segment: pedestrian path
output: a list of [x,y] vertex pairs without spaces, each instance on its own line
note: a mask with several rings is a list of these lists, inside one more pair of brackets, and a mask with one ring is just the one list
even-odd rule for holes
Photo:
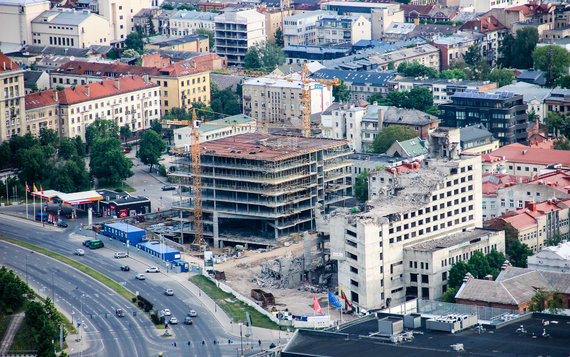
[[6,332],[2,339],[0,347],[0,356],[6,355],[8,352],[16,334],[23,321],[25,316],[25,312],[21,312],[12,316],[10,321]]

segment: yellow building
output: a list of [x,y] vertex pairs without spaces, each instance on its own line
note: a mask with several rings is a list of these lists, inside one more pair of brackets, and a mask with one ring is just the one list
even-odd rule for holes
[[192,106],[192,103],[203,103],[208,106],[210,102],[210,72],[199,69],[190,60],[188,61],[175,63],[168,67],[160,68],[160,75],[155,75],[151,76],[151,80],[160,86],[161,96],[161,115],[167,115],[172,108],[188,108]]
[[59,125],[58,104],[59,106],[58,93],[56,89],[46,90],[25,95],[26,119],[25,125],[23,127],[23,135],[29,132],[36,136],[40,135],[40,128],[53,129],[56,133],[60,133]]
[[25,111],[25,106],[24,71],[15,63],[0,51],[0,142],[7,140],[14,135],[23,135],[22,127],[25,123],[23,119]]
[[258,9],[265,17],[265,25],[266,29],[265,32],[267,36],[268,41],[275,40],[275,34],[278,28],[283,31],[283,18],[289,16],[293,15],[294,11],[295,10],[289,9],[281,11],[280,9],[276,8],[267,8],[262,11]]

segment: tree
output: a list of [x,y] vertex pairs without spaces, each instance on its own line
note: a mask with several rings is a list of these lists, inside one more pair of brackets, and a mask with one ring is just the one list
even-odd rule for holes
[[121,142],[116,137],[108,137],[106,138],[96,140],[92,147],[90,154],[90,170],[92,175],[99,179],[103,179],[108,184],[118,183],[134,174],[131,170],[132,164],[131,160],[125,157],[124,151],[121,146]]
[[448,288],[458,288],[462,285],[464,277],[469,270],[468,264],[463,261],[455,262],[449,272],[448,284]]
[[147,130],[143,135],[140,141],[140,148],[137,152],[137,157],[146,165],[150,165],[149,172],[151,172],[153,165],[158,165],[158,160],[166,149],[166,143],[162,139],[156,132],[152,130]]
[[125,48],[127,49],[131,49],[135,51],[141,55],[144,51],[144,42],[142,36],[140,35],[136,32],[131,32],[131,33],[127,35],[127,37],[125,41]]
[[122,56],[126,58],[133,58],[139,55],[139,52],[138,52],[133,49],[130,49],[130,48],[123,51]]
[[494,68],[490,73],[487,78],[489,81],[493,82],[497,82],[499,87],[500,87],[511,84],[515,80],[515,76],[513,72],[511,70],[499,68]]
[[380,105],[395,106],[403,108],[420,110],[426,112],[433,112],[433,96],[429,89],[422,87],[415,87],[408,91],[396,91],[388,92],[385,98],[378,93],[371,95],[368,100],[371,103],[376,102]]
[[[151,130],[155,131],[155,132],[160,134],[162,131],[163,130],[162,125],[158,119],[156,119],[151,121]],[[174,109],[173,107],[169,115],[173,115],[175,107]],[[175,108],[183,111],[187,116],[187,112],[183,109],[179,108]],[[175,117],[179,119],[181,117]],[[187,118],[190,119],[192,118]]]
[[436,70],[430,67],[425,66],[420,64],[416,62],[410,63],[406,62],[402,62],[398,67],[397,71],[407,76],[412,77],[417,77],[424,76],[430,78],[437,78],[438,74]]
[[515,40],[513,34],[507,33],[503,38],[502,42],[498,49],[499,56],[498,61],[499,66],[502,66],[507,68],[511,68],[512,57],[512,53],[511,55],[513,45]]
[[365,169],[358,175],[355,181],[354,190],[354,194],[356,198],[359,202],[364,202],[368,200],[368,178],[369,170]]
[[534,61],[534,67],[547,73],[547,85],[552,86],[555,82],[555,80],[564,74],[570,64],[570,53],[561,47],[553,45],[547,45],[549,46],[537,47],[532,53],[532,57]]
[[463,59],[466,64],[472,66],[481,61],[482,61],[481,50],[479,46],[480,45],[474,44],[468,48],[467,52],[463,55]]
[[228,115],[235,115],[241,113],[241,108],[238,102],[237,96],[229,87],[223,90],[219,90],[219,87],[213,82],[211,82],[211,99],[210,106],[212,111],[218,113],[222,113]]
[[554,291],[548,291],[544,289],[540,288],[536,290],[535,295],[531,299],[528,306],[529,311],[541,312],[548,308],[550,313],[556,314],[564,309],[563,302],[563,296],[560,292]]
[[126,124],[120,127],[120,136],[123,140],[126,145],[126,141],[131,137],[132,137],[132,132],[130,126],[127,124]]
[[448,70],[440,71],[439,78],[446,79],[457,79],[466,80],[467,78],[467,74],[463,71],[459,69],[450,69]]
[[555,81],[556,85],[562,87],[560,88],[569,89],[570,87],[570,75],[564,75],[562,76],[561,76]]
[[534,27],[524,27],[516,31],[516,37],[514,38],[510,34],[505,36],[499,51],[502,55],[498,62],[505,67],[524,69],[532,68],[533,62],[532,53],[538,42],[539,38],[537,29]]
[[445,292],[442,297],[442,300],[443,302],[454,303],[456,302],[455,297],[455,296],[457,293],[458,288],[448,288]]
[[152,15],[149,15],[147,18],[147,22],[149,27],[148,34],[149,36],[153,36],[156,35],[156,31],[155,26],[154,24]]
[[558,233],[544,240],[544,245],[547,246],[555,246],[562,242],[562,236]]
[[63,192],[74,192],[87,190],[90,188],[89,175],[86,169],[84,159],[78,160],[68,160],[59,168],[57,170],[50,183],[51,187]]
[[486,256],[486,258],[488,262],[494,279],[497,277],[500,272],[500,270],[502,266],[506,259],[503,253],[496,251],[498,250],[492,249]]
[[96,119],[91,125],[86,128],[86,132],[85,135],[87,144],[90,148],[97,139],[115,138],[119,138],[119,128],[117,124],[113,121],[106,120],[102,119]]
[[533,252],[526,244],[522,243],[518,240],[514,240],[509,243],[507,240],[507,255],[509,260],[513,266],[522,268],[526,268],[527,264],[527,257],[533,255]]
[[280,47],[284,47],[284,43],[283,32],[280,26],[276,31],[275,34],[275,39],[276,45]]
[[8,141],[4,141],[0,146],[0,169],[4,169],[10,167],[11,158],[12,154],[10,147],[10,145]]
[[561,135],[568,137],[570,137],[570,117],[566,115],[555,112],[548,112],[547,116],[544,120],[544,124],[548,126],[549,132],[553,134],[553,136],[557,137]]
[[527,113],[528,117],[528,121],[531,122],[537,120],[539,120],[539,118],[534,109],[530,109]]
[[570,151],[570,140],[568,140],[565,136],[561,136],[554,140],[553,144],[553,148],[557,150],[563,150]]
[[278,47],[275,42],[266,41],[260,44],[257,44],[249,48],[244,58],[244,64],[246,69],[262,69],[268,72],[272,69],[285,63],[285,55],[282,48]]
[[491,269],[487,260],[487,259],[483,253],[476,251],[471,257],[468,262],[468,270],[475,278],[482,279],[490,273]]
[[59,137],[56,131],[52,129],[41,128],[39,134],[39,141],[42,146],[50,145],[54,148],[58,146],[59,142]]
[[333,100],[336,102],[348,102],[350,99],[350,91],[346,85],[345,84],[343,80],[340,80],[340,85],[336,86],[333,86],[333,95],[335,99]]
[[166,3],[161,6],[161,9],[166,10],[174,10],[174,6],[169,3]]
[[396,140],[401,141],[408,140],[414,138],[418,136],[418,134],[415,130],[406,126],[394,125],[385,128],[378,133],[372,144],[372,153],[384,153]]
[[215,37],[213,32],[205,28],[196,29],[194,33],[197,34],[207,35],[209,39],[209,44],[210,52],[213,52],[215,45]]

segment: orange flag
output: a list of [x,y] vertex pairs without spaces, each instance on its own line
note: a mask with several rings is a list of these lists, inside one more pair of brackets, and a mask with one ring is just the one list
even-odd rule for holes
[[314,295],[314,299],[313,305],[315,312],[319,313],[319,314],[323,315],[323,313],[319,303],[316,297],[316,295]]

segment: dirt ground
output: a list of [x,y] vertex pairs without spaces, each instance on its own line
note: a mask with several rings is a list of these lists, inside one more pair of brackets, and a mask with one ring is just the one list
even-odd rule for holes
[[[260,288],[256,283],[251,280],[260,273],[261,269],[260,265],[262,262],[286,255],[290,252],[295,256],[301,256],[303,253],[303,243],[299,242],[288,247],[281,247],[262,253],[252,250],[246,251],[246,256],[238,259],[232,259],[220,264],[215,264],[214,269],[220,271],[224,271],[226,276],[226,283],[234,289],[245,296],[251,296],[251,289]],[[261,288],[266,292],[272,293],[275,297],[277,310],[287,310],[294,314],[310,314],[314,313],[313,306],[313,294],[306,291],[300,291],[296,289],[279,289]],[[326,293],[316,294],[324,313],[327,314],[327,302],[328,298]],[[184,260],[195,262],[202,265],[203,261],[199,259],[185,255]],[[334,319],[338,312],[332,314]]]

